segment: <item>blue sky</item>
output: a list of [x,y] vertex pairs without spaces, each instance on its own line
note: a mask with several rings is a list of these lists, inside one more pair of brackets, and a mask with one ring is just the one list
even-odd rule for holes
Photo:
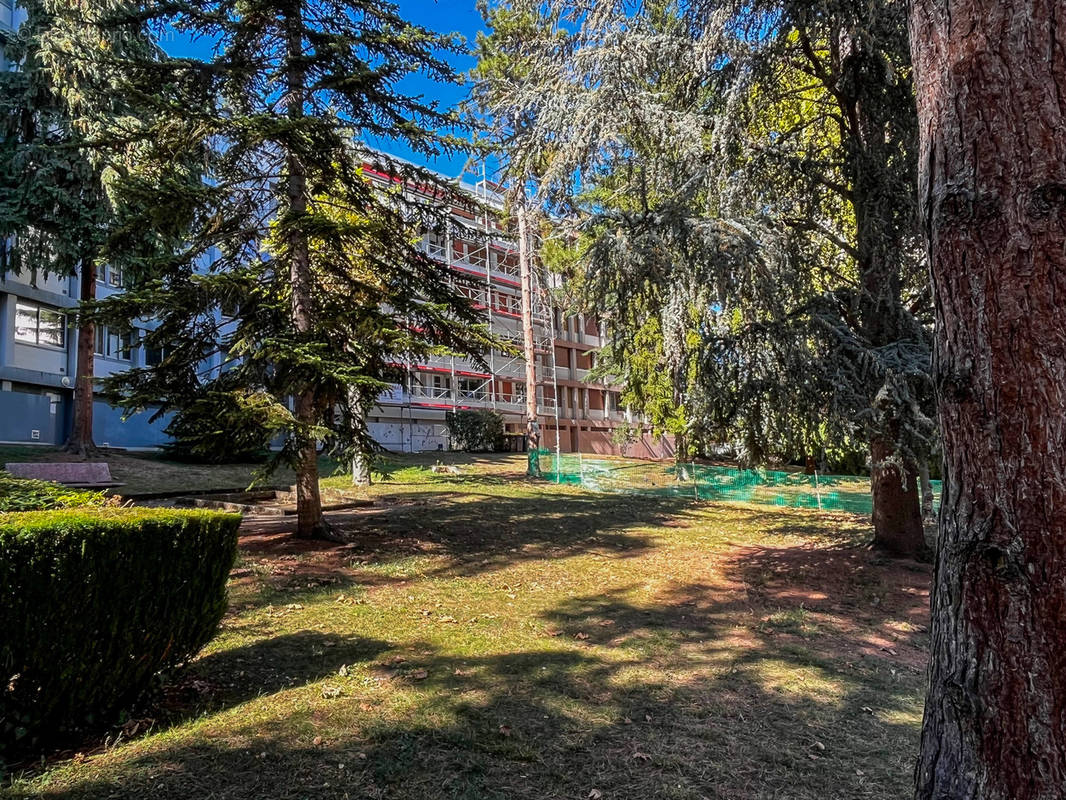
[[[397,0],[401,12],[409,21],[439,32],[462,34],[472,46],[478,31],[483,29],[483,22],[474,0]],[[402,89],[409,94],[438,99],[444,107],[453,107],[465,98],[468,91],[466,87],[439,84],[420,76],[413,76],[403,83]],[[455,177],[463,167],[466,157],[462,154],[429,162],[424,158],[393,142],[371,142],[376,146]],[[209,44],[175,37],[161,43],[172,55],[190,56],[206,56],[209,52]],[[458,71],[465,72],[474,65],[474,58],[459,56],[451,60]]]

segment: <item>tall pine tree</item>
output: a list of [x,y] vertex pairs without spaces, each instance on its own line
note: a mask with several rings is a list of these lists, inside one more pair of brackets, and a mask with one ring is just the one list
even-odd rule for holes
[[[113,383],[131,409],[153,401],[162,410],[176,408],[225,371],[228,390],[270,400],[286,434],[280,458],[297,473],[298,536],[331,536],[321,512],[317,442],[349,443],[359,437],[360,425],[337,422],[367,404],[351,402],[353,386],[367,389],[386,377],[387,356],[419,342],[477,353],[485,344],[474,308],[454,285],[459,280],[418,248],[419,231],[444,224],[446,197],[453,189],[431,172],[377,155],[359,143],[391,139],[429,157],[453,147],[456,116],[398,88],[404,77],[419,72],[441,81],[458,80],[446,58],[460,43],[406,22],[393,4],[358,0],[185,0],[139,3],[117,1],[67,11],[71,35],[55,42],[54,62],[64,64],[84,97],[109,87],[76,78],[105,70],[80,66],[105,61],[111,77],[152,107],[149,115],[129,125],[89,119],[84,124],[112,142],[134,137],[140,143],[136,163],[116,177],[114,192],[134,209],[144,209],[143,223],[165,231],[173,217],[188,223],[187,247],[172,257],[130,258],[131,290],[101,305],[102,316],[157,318],[148,343],[166,354],[158,367],[133,372]],[[203,59],[125,60],[86,46],[104,31],[145,21],[159,27],[171,26],[210,45],[213,55]],[[172,160],[198,152],[206,165],[207,181],[197,183],[172,174]],[[388,178],[391,189],[369,179],[363,168],[368,162]]]
[[[64,86],[46,62],[45,43],[55,31],[56,19],[45,0],[21,0],[27,15],[17,35],[7,46],[7,55],[19,68],[0,73],[0,239],[9,240],[12,246],[0,250],[3,260],[0,269],[46,276],[79,277],[79,300],[90,305],[95,298],[97,272],[105,260],[110,234],[115,230],[116,218],[104,185],[104,164],[93,152],[93,143],[75,126],[70,108],[62,96]],[[83,306],[78,315],[77,338],[77,362],[72,427],[66,446],[69,451],[88,456],[95,451],[93,432],[95,325]],[[117,106],[116,98],[105,98],[108,110]]]

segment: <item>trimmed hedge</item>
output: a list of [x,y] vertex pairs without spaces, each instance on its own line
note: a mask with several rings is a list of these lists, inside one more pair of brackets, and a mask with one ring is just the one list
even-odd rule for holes
[[0,515],[0,755],[21,752],[89,726],[104,724],[143,694],[159,671],[187,662],[214,636],[227,606],[226,583],[236,555],[239,515],[197,511],[116,508],[34,512]]
[[14,512],[104,505],[106,501],[105,493],[69,488],[53,482],[15,477],[5,470],[0,470],[0,512]]

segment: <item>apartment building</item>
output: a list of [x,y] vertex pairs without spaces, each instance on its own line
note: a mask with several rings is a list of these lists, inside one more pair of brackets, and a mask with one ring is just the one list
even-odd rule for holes
[[[466,185],[448,201],[451,223],[444,233],[426,233],[421,246],[446,269],[475,279],[462,288],[484,314],[490,332],[510,344],[511,350],[492,350],[482,364],[452,355],[403,362],[404,380],[382,395],[368,420],[371,433],[384,448],[400,452],[451,449],[446,413],[460,409],[491,409],[502,415],[512,448],[524,449],[526,381],[522,344],[521,293],[517,244],[501,219],[502,199],[486,181]],[[76,355],[76,331],[69,326],[78,295],[79,278],[8,273],[0,278],[0,442],[60,445],[65,439],[71,424]],[[536,396],[544,446],[566,452],[611,453],[620,451],[612,436],[617,427],[634,419],[619,406],[619,388],[588,381],[597,349],[604,343],[597,321],[551,307],[548,281],[558,279],[537,270],[534,328],[537,377]],[[154,449],[165,443],[166,417],[151,423],[149,411],[128,417],[99,399],[94,406],[95,440],[101,446]],[[138,323],[125,330],[97,329],[95,367],[97,377],[159,362],[162,354],[146,348],[141,341],[148,324]],[[646,434],[627,449],[627,454],[659,458],[668,454],[668,446]],[[119,270],[103,267],[97,277],[98,298],[123,290],[123,278]],[[205,372],[220,365],[205,363]]]
[[[492,350],[481,365],[462,357],[440,356],[404,364],[405,380],[382,395],[368,422],[372,436],[388,450],[405,452],[449,449],[451,443],[446,422],[448,412],[463,409],[490,409],[502,415],[510,443],[515,449],[524,447],[526,403],[526,371],[522,348],[521,289],[517,240],[503,218],[503,199],[494,185],[484,179],[462,183],[455,195],[446,199],[450,223],[445,231],[428,233],[422,239],[426,252],[441,263],[441,267],[474,278],[476,288],[464,290],[484,315],[489,331],[515,348],[512,352]],[[589,381],[596,350],[605,342],[598,321],[554,307],[551,299],[560,279],[535,268],[533,320],[537,378],[536,397],[543,446],[565,452],[619,453],[613,434],[619,426],[636,420],[620,407],[619,388]],[[669,443],[659,442],[646,432],[625,451],[633,456],[662,457],[669,454]],[[388,182],[389,176],[378,173],[376,178]]]
[[[73,387],[76,374],[76,329],[70,327],[78,296],[80,278],[12,273],[0,277],[0,442],[57,445],[64,443],[72,422]],[[166,442],[167,417],[151,423],[149,411],[127,417],[99,398],[94,403],[94,437],[98,445],[151,450]],[[159,363],[163,354],[145,347],[141,341],[148,326],[140,322],[121,330],[97,326],[94,364],[96,377],[103,377],[132,368]],[[123,282],[120,270],[104,267],[97,276],[97,296],[101,298],[122,290]]]

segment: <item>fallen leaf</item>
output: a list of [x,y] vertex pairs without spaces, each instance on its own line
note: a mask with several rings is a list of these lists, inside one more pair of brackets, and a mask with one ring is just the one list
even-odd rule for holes
[[428,677],[429,672],[425,669],[419,669],[408,673],[406,676],[413,680],[422,680]]
[[588,800],[601,800],[602,796],[603,796],[601,791],[597,789],[592,788],[587,796]]
[[589,639],[589,634],[584,632],[578,632],[575,636],[576,639],[581,640],[585,640]]
[[313,740],[313,745],[317,747],[322,745],[324,740],[321,736],[316,736]]
[[512,728],[507,725],[499,725],[499,734],[505,737],[510,737],[512,734]]

